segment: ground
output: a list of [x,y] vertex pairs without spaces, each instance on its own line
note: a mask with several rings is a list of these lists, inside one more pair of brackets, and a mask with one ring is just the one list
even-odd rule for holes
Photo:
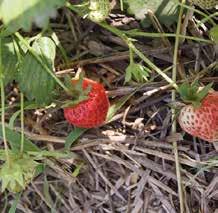
[[[86,76],[103,83],[112,104],[122,103],[122,105],[110,122],[98,128],[89,129],[76,140],[71,147],[72,157],[67,159],[58,159],[50,158],[46,160],[46,167],[44,172],[36,177],[28,187],[21,193],[16,212],[30,212],[39,213],[43,212],[102,213],[127,213],[151,213],[180,212],[181,196],[178,191],[178,185],[182,184],[183,203],[186,212],[198,212],[211,213],[218,210],[218,197],[217,152],[216,145],[185,134],[177,124],[177,133],[171,134],[172,120],[172,109],[181,103],[180,97],[176,94],[176,102],[171,102],[172,86],[152,69],[148,81],[138,83],[134,81],[124,84],[125,70],[129,63],[129,49],[126,43],[121,38],[87,19],[80,17],[75,13],[61,8],[56,19],[51,20],[51,26],[57,35],[66,53],[70,63],[66,64],[63,60],[62,51],[58,50],[55,62],[56,74],[61,80],[67,74],[74,76],[78,68],[84,69]],[[197,77],[202,86],[214,81],[213,89],[218,89],[217,68],[217,47],[213,44],[190,40],[181,40],[178,53],[177,82],[178,84],[185,79],[191,81]],[[66,138],[74,128],[64,118],[62,109],[53,107],[25,111],[25,135],[41,148],[51,150],[61,150]],[[173,61],[175,38],[142,37],[137,37],[136,47],[159,68],[171,76]],[[107,19],[108,24],[122,30],[138,29],[144,32],[156,32],[157,28],[155,24],[145,29],[140,21],[116,7]],[[208,30],[211,26],[208,22],[197,28],[193,16],[187,24],[182,25],[184,33],[195,37],[208,39]],[[0,204],[1,212],[7,212],[17,196],[9,192],[0,195]],[[11,101],[19,95],[14,82],[6,87],[7,102]],[[162,26],[165,33],[176,33],[176,22],[170,26]],[[33,28],[31,34],[35,35],[39,32],[39,28]],[[6,113],[7,119],[16,111],[10,110]],[[178,149],[179,165],[174,160]],[[139,58],[135,57],[135,61],[147,66]],[[178,179],[177,169],[180,169],[181,174]],[[17,122],[17,131],[19,131],[19,122]],[[122,100],[127,97],[126,102]]]

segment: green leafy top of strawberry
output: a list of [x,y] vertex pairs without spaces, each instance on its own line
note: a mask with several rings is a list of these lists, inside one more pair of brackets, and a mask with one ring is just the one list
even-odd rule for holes
[[66,107],[74,106],[81,102],[86,100],[88,99],[88,95],[91,90],[91,86],[88,86],[88,87],[84,89],[83,86],[83,82],[84,74],[85,73],[81,72],[73,78],[72,78],[68,75],[65,76],[65,84],[67,88],[68,88],[70,92],[69,95],[71,96],[72,100],[66,100],[62,106],[63,108]]
[[213,84],[212,82],[204,87],[205,88],[199,89],[199,83],[198,81],[194,81],[194,82],[190,84],[187,82],[185,82],[179,86],[179,91],[178,89],[181,99],[186,103],[191,103],[194,107],[198,107],[200,106],[202,101],[206,96],[211,88]]

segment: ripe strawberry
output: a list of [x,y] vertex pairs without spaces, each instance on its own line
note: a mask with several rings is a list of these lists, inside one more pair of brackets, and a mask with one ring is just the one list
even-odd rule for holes
[[218,1],[216,0],[190,0],[190,2],[202,8],[209,9],[210,9],[216,6],[217,4],[218,6]]
[[207,141],[212,142],[218,141],[218,92],[212,92],[205,95],[207,96],[203,98],[199,107],[195,107],[192,105],[188,105],[184,106],[180,112],[180,114],[178,120],[180,125],[182,129],[193,136],[195,136]]
[[[84,78],[82,82],[82,89],[85,90],[89,88],[90,86],[90,90],[88,94],[88,99],[87,99],[75,104],[75,105],[64,108],[64,115],[66,120],[70,123],[78,127],[85,128],[91,128],[99,126],[103,124],[106,118],[109,107],[109,101],[104,88],[103,85],[87,78]],[[73,85],[77,82],[73,81],[72,82]]]

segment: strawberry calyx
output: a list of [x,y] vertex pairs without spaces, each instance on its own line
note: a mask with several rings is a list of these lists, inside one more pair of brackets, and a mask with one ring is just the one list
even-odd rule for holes
[[78,104],[83,101],[87,100],[88,98],[88,94],[90,93],[91,89],[91,85],[90,85],[86,88],[83,87],[84,74],[82,71],[80,74],[75,76],[74,78],[70,78],[70,76],[66,75],[65,78],[65,84],[67,88],[68,88],[70,92],[67,94],[73,99],[65,101],[64,101],[62,105],[63,109],[65,107],[69,107],[74,106]]
[[179,90],[178,91],[182,100],[186,103],[191,104],[196,108],[201,106],[202,101],[207,95],[212,87],[213,83],[211,83],[202,88],[201,89],[198,81],[195,81],[190,84],[187,82],[185,82],[179,86]]

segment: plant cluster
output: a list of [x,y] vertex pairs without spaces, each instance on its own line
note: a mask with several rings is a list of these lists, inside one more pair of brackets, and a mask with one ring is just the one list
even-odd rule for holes
[[[72,143],[88,128],[95,128],[110,122],[119,109],[125,104],[140,87],[148,82],[153,82],[151,73],[156,72],[159,77],[168,83],[172,90],[172,102],[177,94],[185,105],[181,110],[179,116],[179,123],[182,129],[192,135],[213,143],[218,140],[218,97],[217,92],[213,92],[211,83],[200,90],[196,80],[190,86],[187,79],[182,79],[184,85],[177,82],[176,74],[177,54],[179,43],[184,39],[207,43],[213,45],[218,42],[218,27],[213,18],[213,14],[209,15],[193,8],[192,4],[204,9],[211,9],[217,5],[217,0],[193,0],[189,2],[173,0],[168,1],[162,0],[147,1],[141,0],[123,0],[117,1],[119,7],[135,17],[144,26],[151,26],[151,20],[145,18],[149,14],[158,19],[164,25],[169,27],[178,22],[176,34],[154,33],[148,33],[137,30],[121,30],[108,24],[107,19],[113,9],[109,0],[86,0],[77,2],[64,0],[1,0],[0,5],[0,18],[1,22],[0,35],[0,74],[1,96],[1,112],[0,137],[4,143],[4,149],[0,149],[0,158],[2,162],[0,169],[0,178],[2,191],[8,190],[15,193],[24,190],[33,179],[33,178],[45,170],[45,159],[58,158],[68,158],[72,154],[69,150]],[[57,17],[58,10],[63,8],[72,11],[83,19],[88,19],[121,38],[129,48],[129,64],[125,71],[124,84],[140,85],[133,93],[121,99],[115,104],[109,104],[109,99],[103,84],[87,78],[82,74],[76,79],[66,75],[65,80],[56,75],[55,65],[56,51],[63,52],[63,61],[68,62],[59,38],[52,29],[49,23],[49,19]],[[76,128],[67,138],[64,150],[52,151],[46,151],[41,149],[25,136],[24,131],[25,111],[50,106],[52,103],[58,108],[63,108],[65,119]],[[137,48],[137,37],[159,37],[163,39],[167,37],[175,37],[176,41],[174,63],[171,74],[167,74],[169,70],[161,70]],[[181,25],[183,13],[187,13],[190,9],[203,16],[202,22],[208,22],[210,27],[208,38],[197,38],[181,34]],[[4,115],[11,106],[6,103],[5,89],[11,84],[17,85],[19,92],[19,102],[12,106],[17,110],[7,122]],[[14,127],[15,120],[20,120],[21,132],[17,132]],[[31,30],[33,26],[41,30],[37,35],[31,36]],[[161,5],[165,5],[162,11],[157,10]],[[171,119],[176,120],[176,116]]]

